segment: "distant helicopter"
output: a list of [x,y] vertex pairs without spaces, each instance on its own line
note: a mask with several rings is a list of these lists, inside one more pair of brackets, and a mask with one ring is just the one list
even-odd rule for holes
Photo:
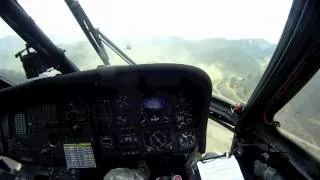
[[126,44],[125,50],[126,49],[127,50],[131,50],[132,48],[133,47],[129,44]]

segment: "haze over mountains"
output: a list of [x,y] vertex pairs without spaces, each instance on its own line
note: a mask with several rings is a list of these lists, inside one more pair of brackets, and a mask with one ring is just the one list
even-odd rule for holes
[[[206,71],[212,80],[214,87],[214,94],[218,95],[232,102],[245,102],[249,97],[260,78],[276,46],[264,40],[260,39],[229,40],[220,38],[218,39],[210,39],[191,41],[175,37],[161,38],[130,40],[115,42],[123,50],[128,44],[132,47],[131,50],[124,50],[133,60],[139,64],[144,63],[163,63],[161,62],[187,64],[199,67]],[[91,46],[85,41],[74,44],[61,44],[61,47],[67,50],[67,56],[74,60],[75,64],[82,69],[90,69],[94,68],[101,63]],[[111,64],[125,64],[125,62],[113,52],[108,51]],[[221,91],[225,86],[229,88],[225,90]],[[74,48],[82,51],[73,51]]]
[[[213,82],[214,88],[214,94],[218,95],[232,102],[245,102],[248,98],[259,80],[264,69],[276,46],[262,39],[253,39],[229,40],[221,38],[200,40],[191,41],[176,37],[170,37],[166,38],[138,39],[132,39],[120,40],[115,42],[120,48],[124,49],[128,44],[133,48],[130,50],[124,50],[132,59],[138,63],[159,63],[163,62],[188,64],[197,66],[205,70],[210,76]],[[17,79],[17,73],[23,72],[20,60],[13,57],[15,53],[24,48],[24,42],[19,38],[13,36],[9,36],[0,40],[1,44],[0,47],[1,69],[0,74],[5,75],[8,79],[18,83],[24,80],[24,74]],[[68,42],[57,45],[66,50],[66,54],[81,70],[93,69],[102,64],[97,55],[87,40],[69,43]],[[112,52],[108,50],[111,64],[125,64],[125,62]],[[221,91],[224,86],[230,87],[227,90]]]
[[[249,98],[261,77],[277,45],[268,42],[262,39],[253,39],[229,40],[221,38],[198,40],[191,41],[176,37],[169,37],[167,38],[136,39],[116,40],[115,43],[137,63],[181,63],[196,66],[206,71],[212,80],[213,90],[213,94],[233,103],[237,103],[246,102]],[[283,128],[288,132],[297,135],[312,145],[298,141],[296,142],[313,152],[320,152],[320,150],[314,147],[319,147],[320,143],[316,137],[320,136],[317,130],[320,125],[319,121],[320,117],[319,114],[318,101],[320,97],[318,93],[320,89],[319,83],[320,77],[318,74],[316,80],[312,81],[312,87],[306,89],[307,98],[303,95],[299,96],[295,102],[286,106],[277,119],[283,124]],[[0,75],[15,83],[20,83],[26,80],[22,66],[19,59],[14,58],[15,53],[24,48],[24,42],[18,37],[9,36],[0,40]],[[87,40],[81,41],[63,42],[57,46],[66,50],[66,55],[82,70],[93,69],[103,64]],[[123,60],[114,53],[107,49],[112,65],[126,64]],[[216,133],[207,128],[209,137],[216,137]],[[124,49],[129,45],[132,49]],[[221,146],[228,146],[222,142]],[[312,108],[305,108],[306,106]]]

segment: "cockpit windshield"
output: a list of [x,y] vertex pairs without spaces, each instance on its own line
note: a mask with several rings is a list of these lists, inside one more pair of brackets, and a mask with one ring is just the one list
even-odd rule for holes
[[[292,4],[292,0],[279,1],[275,0],[267,0],[263,1],[247,0],[238,1],[228,0],[224,1],[216,0],[184,1],[180,0],[172,1],[167,0],[157,1],[137,0],[133,1],[123,0],[78,0],[94,26],[102,32],[118,46],[125,53],[138,64],[147,63],[176,63],[187,64],[199,67],[208,73],[212,81],[213,87],[213,94],[232,103],[246,103],[258,83],[270,60],[280,38]],[[80,70],[93,69],[103,64],[87,39],[79,25],[64,1],[19,0],[18,2],[55,44],[59,47],[66,50],[66,54]],[[14,58],[14,54],[24,48],[24,43],[1,19],[0,24],[0,56],[1,62],[0,74],[9,80],[21,83],[26,79],[19,59]],[[116,54],[106,47],[111,65],[127,64]]]

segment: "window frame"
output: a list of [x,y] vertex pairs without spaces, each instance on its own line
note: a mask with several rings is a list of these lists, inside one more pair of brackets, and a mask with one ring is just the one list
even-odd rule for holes
[[311,156],[289,139],[280,134],[276,128],[278,124],[274,120],[274,116],[295,94],[299,92],[302,88],[314,75],[320,69],[320,64],[318,52],[320,52],[320,35],[319,37],[320,27],[316,25],[320,23],[319,14],[320,2],[301,0],[295,0],[293,4],[285,27],[281,39],[263,76],[240,116],[236,130],[237,138],[246,138],[253,135],[257,138],[272,146],[279,151],[285,152],[289,162],[303,177],[312,179],[319,176],[318,171],[315,167],[320,167],[320,161]]

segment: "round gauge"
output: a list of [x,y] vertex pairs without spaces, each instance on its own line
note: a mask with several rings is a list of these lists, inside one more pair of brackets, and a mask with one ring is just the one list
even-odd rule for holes
[[107,152],[112,150],[113,148],[113,140],[112,138],[108,136],[103,136],[105,137],[100,137],[100,141],[101,145],[103,151]]
[[178,139],[179,145],[181,150],[187,150],[192,148],[195,147],[196,143],[196,134],[193,132],[189,131],[185,131],[180,134],[179,133]]
[[149,139],[150,145],[151,145],[153,149],[157,150],[161,150],[164,146],[166,146],[168,140],[166,135],[162,132],[160,131],[156,131],[150,135]]

